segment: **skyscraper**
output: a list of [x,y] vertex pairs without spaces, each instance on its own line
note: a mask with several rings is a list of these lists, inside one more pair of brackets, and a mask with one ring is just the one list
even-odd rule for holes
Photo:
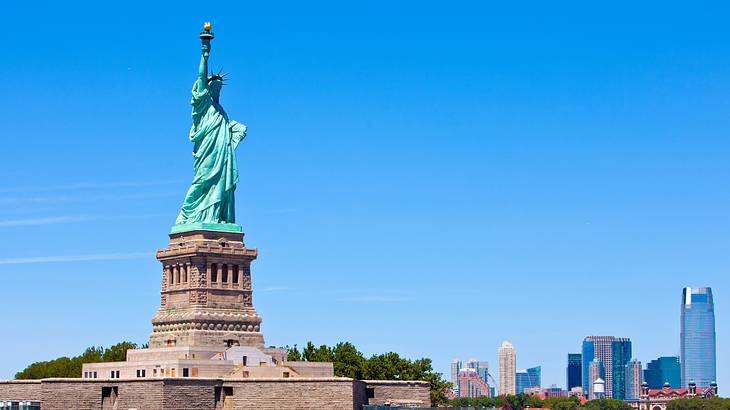
[[458,383],[459,397],[477,397],[484,396],[491,397],[491,391],[490,387],[479,375],[476,369],[467,367],[460,370],[458,374]]
[[499,395],[516,394],[516,350],[512,344],[508,341],[504,341],[498,351],[499,361]]
[[466,363],[466,368],[473,369],[476,371],[479,376],[485,383],[489,384],[488,379],[488,370],[489,366],[487,361],[478,361],[475,359],[469,359]]
[[587,374],[588,376],[588,384],[582,388],[587,394],[589,399],[593,399],[605,397],[605,393],[605,389],[602,391],[599,393],[604,394],[604,396],[600,397],[595,393],[597,393],[594,389],[595,383],[598,379],[603,384],[605,388],[605,369],[604,364],[599,360],[594,360],[589,363]]
[[626,366],[632,357],[631,342],[628,338],[618,338],[611,336],[588,336],[583,340],[582,351],[583,381],[582,385],[584,390],[590,392],[592,388],[593,380],[589,380],[589,366],[592,361],[599,361],[603,364],[605,375],[604,379],[606,388],[606,397],[622,400],[625,396],[625,384]]
[[459,385],[458,374],[460,369],[462,368],[462,363],[459,358],[454,358],[451,364],[451,382],[453,386],[454,391],[458,393]]
[[535,367],[529,368],[524,370],[520,370],[516,372],[515,380],[516,388],[516,393],[519,394],[524,393],[524,390],[528,388],[541,387],[541,369],[540,365]]
[[639,399],[641,395],[641,386],[643,382],[643,376],[642,365],[640,361],[635,359],[626,364],[626,374],[625,399]]
[[664,383],[669,383],[671,388],[681,388],[681,374],[679,357],[673,356],[671,357],[660,357],[647,363],[647,367],[644,371],[644,380],[650,389],[661,389],[664,385]]
[[692,288],[688,287],[683,290],[681,313],[680,346],[681,381],[683,387],[693,380],[698,387],[708,387],[716,378],[716,347],[714,305],[711,288]]
[[582,355],[579,353],[568,353],[568,359],[566,373],[566,390],[570,391],[574,387],[578,387],[582,386]]

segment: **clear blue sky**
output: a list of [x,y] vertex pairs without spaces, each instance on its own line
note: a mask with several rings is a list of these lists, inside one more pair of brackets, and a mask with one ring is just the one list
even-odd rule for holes
[[639,361],[678,353],[681,287],[710,285],[715,291],[720,385],[730,384],[728,329],[730,273],[730,50],[727,3],[613,2],[602,7],[575,3],[506,2],[238,2],[160,3],[124,1],[77,4],[17,2],[3,6],[4,44],[0,59],[2,139],[0,203],[0,272],[3,300],[0,377],[10,377],[30,362],[79,353],[86,347],[128,340],[145,343],[158,302],[161,268],[152,253],[163,247],[192,174],[189,98],[199,59],[198,33],[204,20],[213,20],[216,35],[210,63],[232,74],[221,100],[232,118],[249,125],[249,136],[238,149],[241,180],[237,194],[237,214],[248,244],[261,252],[253,267],[255,305],[262,316],[267,345],[352,342],[368,354],[393,350],[409,357],[431,356],[437,369],[446,373],[452,357],[487,359],[496,371],[497,346],[505,339],[516,344],[519,368],[543,365],[543,384],[565,384],[566,353],[578,351],[583,337],[592,334],[630,337]]

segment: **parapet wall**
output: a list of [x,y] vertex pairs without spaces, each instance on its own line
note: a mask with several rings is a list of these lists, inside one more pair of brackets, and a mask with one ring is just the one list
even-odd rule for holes
[[0,381],[0,401],[6,400],[7,401],[21,401],[38,400],[42,395],[42,384],[41,380],[14,380],[10,381]]
[[64,410],[68,409],[89,410],[117,409],[176,410],[190,409],[201,410],[251,410],[255,409],[270,410],[288,409],[309,410],[360,410],[364,404],[401,403],[416,403],[425,407],[429,405],[429,382],[416,382],[360,381],[347,378],[320,378],[222,379],[216,378],[112,379],[45,379],[38,381],[0,381],[0,400],[25,400],[40,401],[42,410]]

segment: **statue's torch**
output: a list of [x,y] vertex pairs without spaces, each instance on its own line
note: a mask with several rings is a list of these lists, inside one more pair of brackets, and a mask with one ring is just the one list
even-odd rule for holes
[[209,22],[205,22],[203,27],[204,31],[200,33],[200,39],[204,42],[208,42],[214,38],[214,34],[211,30],[213,25]]

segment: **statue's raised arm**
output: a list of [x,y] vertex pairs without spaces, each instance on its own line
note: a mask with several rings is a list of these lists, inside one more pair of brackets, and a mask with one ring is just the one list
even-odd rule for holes
[[211,48],[211,41],[214,37],[212,32],[210,31],[212,27],[211,23],[207,22],[204,25],[204,31],[200,35],[202,45],[201,50],[201,57],[199,65],[199,74],[197,86],[197,91],[201,92],[205,89],[208,73],[208,60]]

